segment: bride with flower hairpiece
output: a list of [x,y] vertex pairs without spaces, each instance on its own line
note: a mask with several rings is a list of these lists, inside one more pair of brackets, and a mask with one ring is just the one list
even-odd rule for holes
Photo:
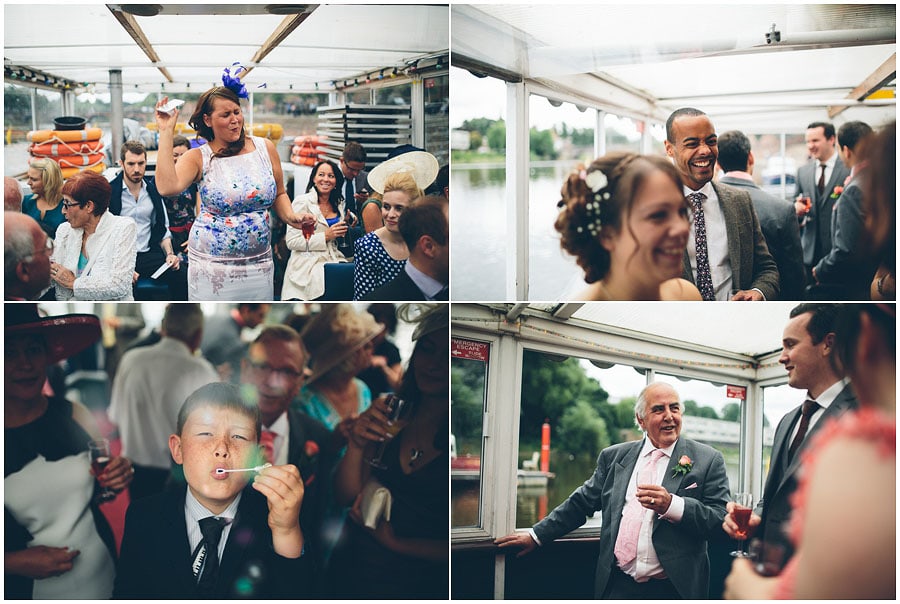
[[561,189],[560,213],[554,225],[560,233],[562,248],[574,256],[585,272],[585,281],[591,285],[577,297],[583,300],[701,300],[699,290],[688,281],[680,278],[683,272],[683,259],[689,231],[689,207],[683,195],[679,177],[671,163],[660,157],[623,153],[613,153],[597,159],[585,170],[572,172]]
[[189,123],[206,141],[204,145],[186,152],[177,164],[173,161],[172,144],[179,110],[164,111],[169,98],[163,96],[157,104],[156,118],[159,134],[159,148],[156,171],[157,187],[161,195],[176,195],[194,183],[199,183],[200,208],[188,239],[188,284],[190,300],[273,300],[274,296],[274,265],[272,256],[269,208],[273,207],[283,221],[299,229],[302,216],[295,214],[285,190],[281,164],[273,143],[265,138],[245,135],[244,122],[240,100],[249,96],[237,75],[244,67],[239,67],[233,77],[227,68],[222,77],[223,84],[201,94]]

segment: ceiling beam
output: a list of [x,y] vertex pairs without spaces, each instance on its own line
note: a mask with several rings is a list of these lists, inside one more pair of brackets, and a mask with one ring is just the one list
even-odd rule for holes
[[166,67],[159,65],[160,59],[146,35],[140,27],[133,15],[125,13],[111,5],[107,5],[113,15],[126,31],[165,78],[169,83],[175,80],[168,71]]
[[[273,32],[256,52],[251,60],[251,64],[257,65],[286,38],[311,14],[317,5],[315,5],[307,12],[286,16]],[[242,78],[254,68],[249,66],[243,73]]]
[[[864,99],[887,83],[896,78],[896,53],[894,53],[860,84],[847,95],[847,100],[860,101]],[[848,105],[835,105],[828,107],[828,114],[829,118],[833,118],[842,112],[847,109]]]

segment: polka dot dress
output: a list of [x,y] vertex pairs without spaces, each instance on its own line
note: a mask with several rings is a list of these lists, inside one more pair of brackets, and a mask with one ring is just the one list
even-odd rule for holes
[[373,231],[355,242],[354,251],[355,266],[354,271],[354,293],[353,300],[359,300],[372,291],[393,280],[403,268],[406,262],[405,260],[395,260],[386,251],[381,241]]

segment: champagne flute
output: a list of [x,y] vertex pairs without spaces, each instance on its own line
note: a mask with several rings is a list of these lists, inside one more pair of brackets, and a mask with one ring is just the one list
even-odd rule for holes
[[302,233],[306,241],[306,253],[309,254],[310,253],[309,246],[309,241],[311,237],[315,232],[316,228],[316,222],[314,218],[308,217],[304,217],[301,221],[301,227]]
[[[409,420],[409,413],[412,407],[411,403],[393,394],[388,394],[385,403],[387,407],[387,415],[390,423],[386,430],[390,436],[394,437],[405,427]],[[373,457],[366,461],[375,468],[386,469],[387,466],[383,464],[382,458],[388,443],[387,440],[379,444]]]
[[751,518],[753,497],[751,493],[744,493],[742,492],[733,494],[732,500],[734,504],[731,514],[738,528],[735,532],[736,537],[739,543],[738,550],[730,552],[733,557],[749,557],[744,551],[744,543],[748,535],[750,518]]
[[[95,477],[100,476],[111,459],[110,447],[108,439],[89,440],[88,445],[89,457]],[[101,502],[112,501],[116,496],[115,491],[106,487],[102,487],[98,497]]]

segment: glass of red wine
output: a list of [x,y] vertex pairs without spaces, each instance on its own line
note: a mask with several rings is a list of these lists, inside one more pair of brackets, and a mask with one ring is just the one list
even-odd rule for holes
[[744,544],[749,532],[749,526],[752,509],[753,497],[751,493],[735,493],[732,498],[734,505],[731,513],[732,517],[738,528],[734,533],[739,543],[738,550],[731,552],[731,555],[735,557],[749,557],[744,551]]
[[301,220],[301,230],[304,237],[306,241],[306,254],[310,253],[309,246],[309,241],[311,237],[315,232],[316,228],[316,222],[314,218],[310,217],[306,217]]
[[[412,406],[409,402],[393,394],[388,394],[385,402],[388,420],[391,422],[387,429],[388,434],[392,437],[396,436],[409,422],[410,410]],[[386,440],[378,445],[375,453],[371,459],[367,460],[370,465],[377,468],[386,469],[386,465],[381,461],[386,448],[388,441]]]
[[[89,457],[93,471],[95,477],[99,477],[103,472],[111,459],[110,446],[108,439],[93,440],[88,442]],[[110,501],[116,498],[116,492],[106,487],[102,487],[99,494],[99,500],[102,502]]]

